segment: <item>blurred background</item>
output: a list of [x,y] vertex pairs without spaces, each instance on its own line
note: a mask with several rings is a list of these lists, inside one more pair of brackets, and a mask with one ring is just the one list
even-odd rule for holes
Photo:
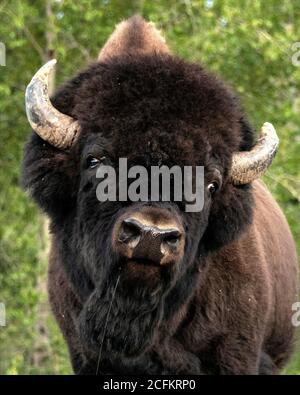
[[[96,58],[99,50],[118,22],[137,13],[154,22],[164,33],[168,43],[173,52],[190,61],[199,62],[220,76],[239,93],[247,113],[254,126],[259,129],[263,122],[270,121],[276,126],[281,142],[279,152],[264,179],[286,214],[300,253],[300,166],[299,162],[300,148],[300,1],[274,0],[259,1],[251,0],[176,0],[143,1],[135,0],[91,0],[87,1],[51,0],[0,0],[0,50],[6,48],[6,65],[0,65],[0,133],[1,137],[0,166],[0,300],[6,307],[6,326],[0,328],[0,374],[70,374],[71,370],[65,344],[51,314],[47,300],[47,254],[48,246],[47,223],[30,200],[19,187],[20,168],[23,147],[30,131],[24,111],[24,93],[26,86],[37,69],[51,57],[58,58],[56,85],[60,84]],[[300,343],[291,361],[283,374],[300,374]]]

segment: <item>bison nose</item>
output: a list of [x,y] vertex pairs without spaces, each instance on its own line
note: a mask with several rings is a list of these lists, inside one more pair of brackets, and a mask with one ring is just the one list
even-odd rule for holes
[[117,248],[119,253],[127,258],[143,263],[151,263],[163,265],[174,263],[182,258],[184,241],[183,231],[175,224],[171,224],[165,223],[164,226],[152,223],[148,220],[138,219],[132,217],[123,219],[119,228],[117,240]]
[[119,240],[120,241],[129,245],[134,248],[139,242],[142,234],[143,234],[143,225],[141,224],[137,221],[131,218],[124,220],[123,221],[120,229]]

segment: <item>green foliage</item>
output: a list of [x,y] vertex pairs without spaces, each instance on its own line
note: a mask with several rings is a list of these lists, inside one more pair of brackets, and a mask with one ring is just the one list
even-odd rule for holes
[[[300,143],[300,129],[298,117],[300,106],[299,88],[300,82],[300,67],[292,64],[292,44],[300,40],[300,3],[275,0],[262,1],[181,0],[149,1],[127,0],[98,0],[74,2],[70,0],[31,1],[27,0],[1,0],[0,5],[0,41],[6,44],[6,67],[0,67],[0,130],[2,143],[0,157],[0,302],[5,302],[7,313],[7,326],[0,329],[0,374],[40,374],[45,373],[66,374],[71,372],[66,347],[48,308],[45,288],[46,268],[44,220],[38,213],[36,208],[19,187],[19,179],[22,148],[29,132],[24,109],[24,90],[32,75],[53,52],[58,59],[57,82],[59,84],[97,57],[97,53],[117,23],[137,12],[158,25],[163,30],[173,52],[191,61],[200,62],[226,80],[241,96],[247,113],[258,130],[264,121],[271,121],[277,128],[281,141],[280,150],[265,180],[287,216],[300,253],[300,167],[299,163]],[[284,373],[300,375],[300,347]]]

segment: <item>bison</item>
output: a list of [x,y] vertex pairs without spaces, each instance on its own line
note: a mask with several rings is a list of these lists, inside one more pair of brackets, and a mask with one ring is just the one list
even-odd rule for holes
[[[292,351],[294,328],[291,322],[293,304],[297,299],[297,259],[294,243],[284,215],[260,178],[271,162],[277,149],[278,139],[274,128],[266,122],[258,141],[236,96],[223,82],[199,65],[186,62],[171,54],[164,40],[154,25],[136,16],[119,24],[101,51],[98,60],[66,83],[49,99],[48,76],[56,61],[50,61],[37,72],[26,90],[26,111],[33,131],[25,150],[23,166],[23,185],[50,219],[50,229],[52,236],[48,285],[50,304],[68,346],[74,373],[82,374],[275,374],[285,365]],[[185,212],[182,203],[171,198],[167,201],[99,201],[96,196],[97,170],[106,163],[118,170],[118,158],[127,158],[129,165],[141,165],[148,169],[152,166],[205,166],[204,205],[200,212]]]

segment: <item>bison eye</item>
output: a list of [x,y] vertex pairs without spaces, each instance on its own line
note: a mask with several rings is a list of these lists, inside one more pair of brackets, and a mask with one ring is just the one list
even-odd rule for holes
[[101,163],[101,159],[96,158],[92,156],[88,156],[87,159],[87,168],[88,168],[92,169],[96,167]]
[[211,194],[212,195],[217,192],[219,188],[219,184],[215,181],[213,182],[208,185],[208,189]]

